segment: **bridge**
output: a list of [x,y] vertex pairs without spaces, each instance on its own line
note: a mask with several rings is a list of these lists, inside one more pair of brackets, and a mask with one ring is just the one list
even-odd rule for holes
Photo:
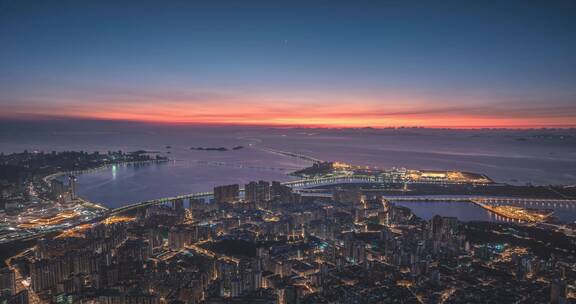
[[470,200],[481,204],[494,205],[521,205],[540,209],[549,207],[556,208],[560,207],[565,208],[576,208],[576,199],[557,199],[535,198],[517,198],[495,197],[475,197]]
[[[337,184],[354,183],[377,183],[382,182],[382,180],[374,177],[359,175],[343,175],[324,178],[306,179],[284,182],[280,184],[296,189],[301,189],[316,186],[324,186]],[[136,209],[143,207],[174,202],[179,200],[196,199],[208,199],[213,197],[213,192],[197,192],[195,193],[185,194],[172,197],[168,197],[144,201],[128,204],[110,211],[109,214],[112,215]],[[240,193],[244,192],[244,188],[240,188]],[[306,194],[304,196],[312,196]],[[325,193],[323,196],[326,197]]]
[[[506,197],[495,197],[472,195],[400,195],[396,196],[383,196],[390,201],[439,202],[468,202],[477,201],[486,204],[492,204],[496,205],[501,204],[507,205],[512,204],[519,204],[532,206],[534,208],[559,207],[572,207],[576,208],[576,200],[572,199],[550,199],[528,198]],[[337,176],[303,179],[285,182],[281,184],[290,187],[304,196],[325,197],[332,197],[331,191],[325,192],[320,191],[314,192],[307,192],[306,188],[342,184],[367,183],[400,182],[387,180],[380,177],[368,175],[339,175]],[[197,192],[195,193],[185,194],[176,196],[138,202],[130,204],[111,210],[109,214],[116,214],[148,206],[168,203],[180,200],[195,199],[209,199],[213,197],[213,192]],[[244,189],[240,188],[240,193],[244,193]]]
[[287,151],[278,150],[266,147],[254,147],[252,148],[257,149],[271,153],[280,155],[285,156],[302,159],[308,161],[316,163],[324,162],[323,160],[307,155],[293,152]]
[[197,192],[195,193],[187,194],[171,197],[150,200],[138,202],[122,206],[123,207],[116,208],[110,211],[108,215],[113,215],[132,210],[144,207],[155,205],[168,203],[177,201],[181,200],[192,199],[205,199],[213,197],[213,192]]
[[[419,202],[478,202],[483,204],[496,205],[520,205],[529,206],[535,208],[558,207],[565,207],[576,208],[576,200],[572,199],[559,199],[504,197],[496,197],[472,195],[389,195],[382,198],[392,201]],[[291,181],[282,183],[283,185],[291,187],[303,196],[312,197],[321,197],[328,198],[332,197],[332,191],[306,191],[307,187],[352,183],[381,183],[382,179],[370,176],[349,175]],[[113,215],[143,207],[174,202],[179,200],[200,199],[209,199],[213,197],[213,192],[196,192],[182,195],[138,202],[130,204],[111,210],[109,214]],[[241,195],[245,191],[241,187],[240,191]]]
[[337,184],[369,183],[380,183],[386,181],[383,179],[375,176],[363,175],[336,175],[338,176],[323,177],[307,179],[303,179],[281,183],[284,185],[288,186],[292,188],[305,188],[319,186],[325,186]]
[[[434,184],[459,184],[459,182],[435,181],[408,181],[397,179],[393,179],[380,176],[357,174],[343,174],[333,176],[312,178],[295,180],[281,183],[284,185],[292,188],[296,191],[302,190],[313,187],[317,187],[341,184],[370,183],[378,184],[379,183],[411,183]],[[185,194],[177,196],[157,199],[144,201],[128,204],[124,206],[110,211],[110,214],[115,214],[143,207],[159,204],[167,203],[179,200],[194,199],[207,199],[213,196],[213,192],[199,192],[197,193]],[[291,152],[270,149],[268,148],[259,148],[269,152],[301,158],[311,161],[317,162],[321,160]],[[434,200],[437,201],[451,201],[458,200],[452,197],[442,198],[430,198],[424,199],[420,196],[416,197],[407,197],[403,196],[395,199],[399,200],[410,201]],[[327,197],[327,194],[319,194],[301,193],[305,196]],[[460,199],[461,200],[470,200],[470,198]],[[243,188],[239,191],[243,192]]]
[[[213,192],[197,192],[195,193],[185,194],[172,197],[168,197],[144,201],[128,204],[118,208],[111,210],[109,214],[112,215],[144,207],[173,202],[180,200],[195,199],[208,199],[213,197]],[[343,183],[374,182],[376,181],[363,177],[351,176],[339,176],[327,178],[307,179],[292,181],[281,183],[292,188],[302,188]],[[244,189],[240,189],[240,193],[244,193]]]
[[[383,198],[389,201],[406,202],[476,202],[488,205],[522,205],[537,208],[555,207],[572,208],[576,208],[576,200],[572,199],[558,199],[536,198],[508,197],[498,197],[471,195],[388,195],[384,195]],[[301,196],[314,197],[321,197],[328,198],[332,197],[332,193],[324,191],[300,191]]]

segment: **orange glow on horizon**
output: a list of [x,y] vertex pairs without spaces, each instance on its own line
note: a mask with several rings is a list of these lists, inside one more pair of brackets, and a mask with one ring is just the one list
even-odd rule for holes
[[172,125],[203,125],[224,126],[229,125],[252,126],[289,127],[330,128],[355,128],[372,127],[377,128],[400,127],[457,128],[465,129],[490,128],[572,128],[576,125],[571,120],[556,120],[552,121],[540,119],[504,118],[489,118],[470,116],[445,116],[437,115],[429,118],[407,116],[403,117],[372,118],[360,116],[340,117],[318,116],[288,116],[250,117],[239,116],[235,117],[194,118],[186,119],[178,116],[146,114],[120,113],[76,113],[59,116],[61,118],[124,121]]
[[[100,100],[88,100],[77,103],[75,99],[65,100],[39,100],[37,106],[33,110],[27,111],[14,107],[5,110],[4,117],[35,117],[127,121],[162,124],[231,125],[285,127],[334,128],[356,128],[369,127],[380,128],[404,126],[408,127],[449,128],[541,128],[576,127],[576,123],[571,110],[555,109],[522,107],[500,103],[463,106],[458,103],[441,100],[432,100],[398,95],[384,97],[378,100],[347,96],[329,98],[325,96],[312,98],[279,98],[252,96],[216,98],[209,100],[184,100],[176,98],[168,98],[164,99],[135,96],[120,98],[116,101]],[[472,100],[462,104],[474,104]]]
[[214,114],[207,115],[203,114],[198,115],[182,110],[174,111],[160,107],[157,109],[142,113],[126,112],[103,112],[94,111],[90,113],[75,112],[65,115],[70,118],[77,118],[103,120],[130,121],[147,123],[170,124],[227,125],[264,126],[289,127],[345,128],[414,126],[436,128],[530,128],[553,127],[575,127],[574,122],[569,119],[555,119],[515,117],[485,117],[471,115],[467,116],[448,113],[439,113],[432,115],[375,115],[363,113],[351,113],[347,115],[338,113],[300,113],[296,112],[274,113],[265,112],[257,113],[246,113],[240,112],[235,115],[224,110],[214,110]]

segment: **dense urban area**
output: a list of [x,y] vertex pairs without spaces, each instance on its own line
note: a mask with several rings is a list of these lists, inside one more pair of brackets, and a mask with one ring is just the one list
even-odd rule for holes
[[[76,196],[75,173],[118,165],[143,165],[167,160],[142,151],[127,153],[119,151],[104,154],[79,152],[43,153],[27,152],[0,156],[1,205],[0,248],[3,267],[0,271],[0,303],[133,303],[144,304],[167,303],[275,303],[279,304],[322,303],[576,303],[576,236],[574,223],[559,223],[549,211],[499,205],[503,201],[516,199],[553,200],[569,203],[576,194],[574,188],[499,185],[483,174],[463,172],[424,171],[400,169],[384,170],[338,163],[318,162],[311,167],[292,174],[302,179],[286,183],[261,181],[215,187],[211,192],[138,203],[112,210]],[[407,207],[398,205],[392,197],[419,197],[431,200],[435,195],[458,195],[509,221],[461,222],[455,217],[435,216],[429,220],[420,219]],[[482,199],[483,195],[504,197],[499,201]]]

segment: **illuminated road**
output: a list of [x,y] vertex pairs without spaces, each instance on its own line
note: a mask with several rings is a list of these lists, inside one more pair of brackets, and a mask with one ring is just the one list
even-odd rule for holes
[[10,270],[14,272],[15,277],[16,293],[26,289],[28,292],[28,297],[29,303],[36,304],[41,303],[41,300],[31,287],[29,282],[25,280],[20,271],[19,268],[13,265],[12,260],[17,259],[29,254],[33,253],[33,249],[31,248],[21,252],[16,255],[9,258],[4,262],[10,269]]
[[470,200],[475,204],[491,212],[506,218],[523,222],[531,222],[538,223],[546,221],[550,215],[548,214],[542,214],[534,212],[529,211],[528,209],[514,206],[510,206],[494,205],[489,204],[482,200]]

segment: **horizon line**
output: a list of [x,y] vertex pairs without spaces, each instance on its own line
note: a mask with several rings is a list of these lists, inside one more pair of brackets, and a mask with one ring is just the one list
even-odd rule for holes
[[576,124],[572,124],[566,125],[562,124],[536,125],[510,125],[506,126],[500,125],[457,125],[453,126],[445,125],[392,125],[370,126],[372,125],[359,126],[339,124],[323,124],[319,123],[301,124],[277,123],[232,122],[196,122],[190,121],[186,122],[180,121],[160,121],[150,120],[128,119],[101,118],[87,117],[56,116],[48,115],[29,115],[25,116],[0,117],[0,122],[70,122],[100,122],[121,123],[166,126],[229,127],[254,127],[284,129],[373,129],[377,130],[392,129],[433,129],[464,130],[531,130],[554,129],[571,130],[576,128]]

